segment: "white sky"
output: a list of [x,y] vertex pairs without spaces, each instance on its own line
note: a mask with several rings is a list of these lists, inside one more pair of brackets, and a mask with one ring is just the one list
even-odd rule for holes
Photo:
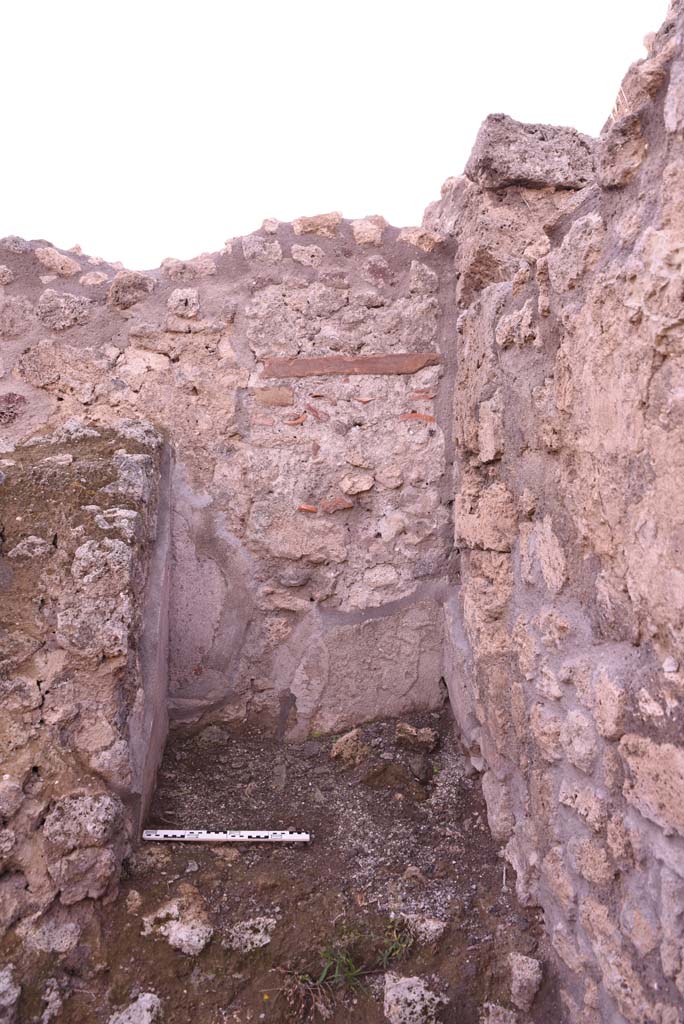
[[154,267],[166,256],[184,258],[220,248],[227,238],[256,230],[265,216],[282,220],[338,208],[347,218],[382,212],[394,225],[416,225],[445,178],[462,171],[481,121],[490,112],[505,112],[520,120],[572,125],[596,135],[610,111],[627,65],[644,55],[642,38],[663,22],[668,0],[303,0],[3,0],[1,20],[0,88],[4,148],[0,186],[0,233],[47,239],[63,248],[79,243],[86,252],[138,269]]

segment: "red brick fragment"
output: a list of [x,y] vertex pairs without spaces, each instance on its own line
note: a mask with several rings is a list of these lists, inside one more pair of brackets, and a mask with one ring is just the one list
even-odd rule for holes
[[435,393],[428,390],[417,390],[411,392],[411,397],[422,399],[431,400],[435,398]]
[[256,402],[261,405],[268,406],[290,406],[294,404],[294,396],[291,388],[281,387],[260,388],[253,391]]
[[283,421],[287,425],[294,426],[302,424],[306,421],[307,416],[306,412],[295,418]]
[[321,502],[321,511],[331,514],[337,511],[348,510],[354,507],[354,502],[341,495],[338,495],[331,498],[325,499]]
[[330,417],[327,413],[321,410],[310,404],[306,404],[305,409],[314,416],[314,418],[320,422],[324,422],[329,421]]
[[427,366],[440,364],[440,357],[437,352],[426,351],[422,352],[358,356],[333,355],[329,356],[278,358],[267,359],[264,366],[263,376],[281,378],[332,375],[386,375],[391,374],[404,375],[413,374]]
[[298,511],[302,512],[313,513],[318,513],[318,507],[313,505],[306,504],[302,504],[298,507]]
[[272,417],[260,416],[252,416],[252,425],[259,426],[265,426],[269,427],[275,425],[275,421]]
[[357,397],[352,400],[355,402],[363,405],[371,403],[374,400],[371,398],[365,398]]
[[419,421],[429,423],[435,422],[435,417],[427,414],[411,412],[413,413],[409,413],[400,415],[400,420],[405,421]]

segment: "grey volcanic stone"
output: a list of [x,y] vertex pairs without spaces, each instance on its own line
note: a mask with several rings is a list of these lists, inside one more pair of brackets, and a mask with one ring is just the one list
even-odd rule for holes
[[126,1008],[116,1013],[109,1018],[109,1024],[149,1024],[158,1019],[161,1013],[161,1003],[158,997],[153,993],[143,993]]
[[59,293],[52,289],[47,289],[41,294],[36,308],[39,319],[45,326],[57,331],[64,330],[75,325],[82,325],[87,322],[90,302],[88,298],[67,293]]
[[145,298],[154,288],[154,279],[142,273],[131,271],[120,271],[116,275],[108,291],[108,300],[110,304],[124,310],[129,308]]
[[566,189],[580,189],[594,181],[594,140],[571,128],[522,123],[502,114],[493,114],[486,118],[480,129],[472,152],[465,169],[466,177],[488,189],[497,189],[517,185],[533,188],[552,187]]
[[14,981],[14,966],[10,964],[0,969],[0,1024],[13,1024],[17,1019],[17,1004],[21,991],[21,986]]
[[118,798],[104,794],[92,796],[77,796],[65,798],[57,803],[46,818],[42,832],[53,848],[65,854],[78,846],[100,846],[108,842],[122,824],[122,806]]

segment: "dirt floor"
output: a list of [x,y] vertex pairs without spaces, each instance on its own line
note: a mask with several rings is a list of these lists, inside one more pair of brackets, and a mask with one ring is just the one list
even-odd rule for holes
[[[331,757],[332,737],[289,746],[258,733],[213,725],[194,735],[173,735],[168,743],[148,827],[296,829],[312,833],[310,845],[144,844],[128,860],[118,900],[110,907],[100,945],[100,961],[92,985],[73,987],[56,1020],[104,1021],[144,992],[160,997],[164,1024],[327,1021],[382,1022],[385,973],[419,977],[442,1002],[420,1020],[476,1024],[487,1001],[511,1008],[507,953],[512,950],[545,960],[542,922],[538,910],[521,908],[512,892],[514,880],[488,830],[478,775],[468,773],[447,712],[407,720],[438,732],[437,746],[411,738],[398,743],[395,721],[371,723],[345,746],[349,763]],[[516,1020],[541,1024],[562,1019],[546,963],[545,978],[530,1013]]]

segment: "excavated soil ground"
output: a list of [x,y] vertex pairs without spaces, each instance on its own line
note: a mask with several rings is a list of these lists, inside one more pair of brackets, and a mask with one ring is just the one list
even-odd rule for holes
[[[310,846],[267,846],[145,843],[128,861],[119,898],[111,908],[102,938],[103,957],[97,986],[108,994],[100,1009],[86,993],[75,991],[65,1006],[65,1020],[103,1020],[142,992],[154,992],[162,999],[164,1024],[243,1024],[260,1021],[282,1024],[321,1019],[369,1024],[383,1021],[384,970],[423,978],[432,990],[448,998],[437,1019],[447,1024],[474,1024],[488,1000],[510,1007],[507,953],[512,950],[544,959],[542,921],[537,910],[522,908],[515,899],[510,868],[504,885],[503,862],[488,829],[478,775],[469,775],[447,712],[408,719],[413,725],[435,727],[441,736],[438,751],[428,754],[400,747],[395,740],[395,722],[377,722],[360,730],[370,752],[359,765],[348,769],[330,757],[331,737],[290,746],[256,732],[213,725],[194,735],[174,734],[168,743],[148,827],[297,829],[313,833]],[[210,942],[195,956],[173,949],[156,924],[144,935],[144,919],[175,898],[189,895],[192,905],[203,905],[214,932]],[[269,917],[269,943],[246,953],[233,949],[236,924]],[[526,1020],[539,1024],[561,1020],[552,979],[547,976]],[[414,934],[424,917],[444,922],[444,933],[433,943]],[[314,985],[328,960],[328,980],[336,970],[346,978],[338,984]],[[417,915],[412,930],[403,922],[404,915]]]

